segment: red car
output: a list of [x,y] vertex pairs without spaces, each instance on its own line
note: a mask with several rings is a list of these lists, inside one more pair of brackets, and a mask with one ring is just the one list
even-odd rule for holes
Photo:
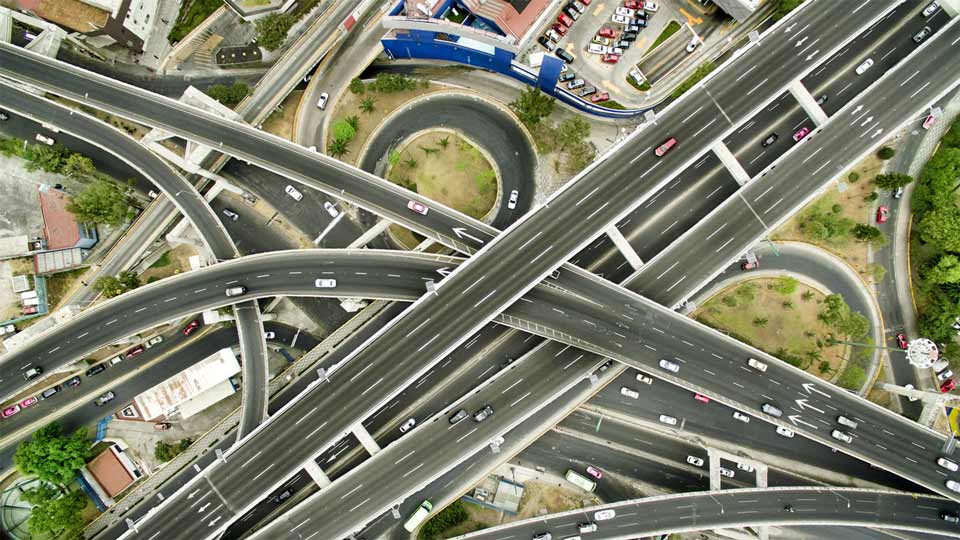
[[569,29],[565,26],[559,23],[554,23],[551,28],[561,36],[565,35],[568,30]]
[[620,58],[620,55],[612,54],[605,54],[602,58],[602,62],[612,64],[614,64],[618,62]]
[[581,3],[586,6],[589,6],[592,0],[580,0]]
[[571,27],[574,21],[567,15],[562,13],[557,16],[557,21],[567,27]]
[[614,29],[607,27],[602,27],[598,32],[599,36],[612,39],[616,39],[616,32]]
[[37,403],[40,400],[36,397],[29,397],[22,401],[19,404],[21,408],[26,408],[31,406]]
[[0,414],[3,418],[8,418],[12,416],[20,411],[20,405],[15,404],[5,409]]
[[602,92],[597,94],[596,94],[591,97],[591,101],[594,103],[598,103],[608,101],[610,97],[608,92]]
[[888,220],[889,212],[888,207],[884,206],[880,206],[877,211],[876,216],[876,221],[881,224],[886,222]]
[[185,327],[183,328],[182,332],[184,336],[188,336],[200,327],[200,319],[194,319]]
[[639,0],[624,0],[623,6],[629,9],[639,10],[643,9],[643,3]]
[[708,403],[710,402],[710,398],[701,394],[695,392],[694,399],[703,403]]
[[130,358],[140,354],[145,351],[145,347],[143,345],[139,345],[131,349],[126,352],[125,355],[126,358]]
[[597,479],[601,479],[603,475],[601,471],[596,468],[592,466],[588,466],[585,471],[591,476]]
[[655,149],[655,155],[658,157],[662,157],[672,149],[677,144],[677,140],[673,137],[671,137]]
[[901,333],[896,335],[896,341],[897,345],[900,349],[904,350],[908,348],[908,344],[906,336]]
[[802,127],[801,129],[796,132],[793,136],[793,141],[798,142],[804,138],[804,137],[810,133],[810,129],[806,127]]
[[956,381],[953,379],[948,379],[941,384],[940,389],[941,393],[946,393],[952,390],[956,387]]

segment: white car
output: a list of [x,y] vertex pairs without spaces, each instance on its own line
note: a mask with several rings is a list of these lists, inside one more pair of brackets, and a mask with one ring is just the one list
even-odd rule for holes
[[960,482],[959,482],[952,480],[947,480],[945,483],[946,487],[951,490],[956,492],[960,492]]
[[659,362],[659,366],[663,369],[675,373],[679,372],[680,367],[678,364],[662,358]]
[[320,110],[324,110],[328,100],[328,93],[325,92],[320,94],[318,102],[318,105],[317,105]]
[[796,434],[791,430],[781,426],[776,427],[776,433],[782,436],[789,438],[793,438]]
[[315,279],[315,286],[318,288],[335,288],[337,284],[336,279],[332,279],[326,278],[328,279]]
[[751,465],[744,463],[737,463],[737,468],[746,472],[750,473],[755,472],[755,468]]
[[940,458],[936,461],[938,465],[946,469],[954,472],[958,471],[958,464],[952,461],[945,458]]
[[698,467],[702,467],[704,464],[704,460],[701,458],[694,456],[687,456],[686,461],[690,464]]
[[287,185],[285,188],[285,192],[292,198],[297,201],[302,200],[303,196],[301,192],[291,185]]
[[511,190],[508,201],[508,209],[512,210],[516,208],[518,201],[519,194],[518,190]]
[[676,417],[661,414],[659,417],[659,421],[662,423],[669,425],[676,425],[678,421]]
[[622,15],[617,14],[613,14],[611,18],[612,22],[620,24],[626,25],[630,23],[630,18],[627,17]]
[[873,58],[869,58],[862,62],[856,69],[856,74],[861,75],[871,68],[874,63]]
[[640,394],[636,391],[624,386],[620,391],[621,395],[634,399],[638,399]]
[[555,42],[559,42],[561,38],[561,36],[555,31],[551,29],[545,32],[545,35],[551,40]]
[[734,478],[736,473],[732,470],[722,467],[720,467],[719,470],[721,476],[725,476],[729,478]]
[[923,17],[929,17],[939,9],[939,4],[935,1],[927,5],[921,12]]
[[41,134],[36,134],[35,138],[37,141],[51,146],[55,144],[55,142],[52,138],[45,136]]
[[335,218],[339,216],[339,212],[333,204],[328,201],[325,201],[323,206],[328,213],[331,217]]
[[607,53],[609,49],[607,46],[595,43],[590,43],[587,50],[589,53],[602,55]]
[[644,2],[643,7],[644,5],[644,11],[651,13],[656,13],[659,9],[659,5],[654,2]]
[[838,430],[833,430],[830,435],[835,439],[839,440],[848,444],[852,442],[852,437],[848,434],[842,431]]
[[595,512],[594,519],[597,521],[609,520],[615,517],[615,510],[611,509],[606,509]]
[[6,325],[0,326],[0,335],[10,334],[15,333],[16,330],[14,325],[13,324],[10,324]]
[[761,372],[765,372],[767,369],[767,364],[759,361],[753,358],[748,358],[748,366]]
[[636,11],[632,9],[624,7],[617,7],[615,11],[616,14],[624,16],[629,18],[633,18],[636,14]]
[[405,433],[414,427],[417,421],[413,418],[409,418],[408,420],[401,425],[399,429],[401,433]]
[[700,43],[698,39],[694,38],[688,43],[688,44],[684,50],[688,53],[693,53],[699,45]]
[[750,417],[738,411],[734,411],[732,417],[733,415],[733,418],[741,422],[745,423],[749,423],[750,421]]
[[646,375],[642,373],[638,373],[636,376],[636,380],[641,383],[650,385],[653,381],[652,377]]
[[149,348],[153,346],[162,342],[163,340],[163,336],[155,336],[146,342],[146,347]]
[[271,340],[271,339],[275,339],[276,335],[275,332],[271,331],[265,331],[264,334],[264,339]]

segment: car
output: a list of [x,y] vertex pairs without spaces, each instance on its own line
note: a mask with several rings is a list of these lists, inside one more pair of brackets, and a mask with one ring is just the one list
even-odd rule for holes
[[678,422],[677,418],[672,416],[661,414],[658,419],[662,423],[669,425],[676,425]]
[[945,486],[949,489],[956,492],[960,492],[960,482],[959,482],[952,480],[948,480],[945,482]]
[[109,366],[112,366],[118,364],[122,362],[124,358],[123,355],[118,355],[112,358],[107,362]]
[[473,417],[476,422],[482,422],[486,419],[494,414],[493,408],[488,404],[473,414]]
[[745,423],[749,423],[751,418],[747,415],[738,411],[734,411],[732,417],[733,415],[733,418],[741,422]]
[[933,32],[929,26],[924,26],[920,31],[913,35],[912,39],[915,43],[919,44]]
[[301,201],[303,197],[302,193],[292,185],[286,185],[284,190],[286,194],[287,194],[292,198],[297,201]]
[[734,478],[736,473],[732,470],[723,467],[719,467],[719,471],[720,475],[730,478]]
[[[596,532],[598,527],[596,523],[590,522],[578,523],[578,533],[583,534],[587,533]],[[564,540],[570,540],[569,539]]]
[[247,288],[244,286],[233,286],[235,287],[230,287],[225,290],[225,296],[230,297],[241,296],[247,292]]
[[182,330],[182,334],[185,336],[188,336],[198,329],[200,327],[201,323],[200,319],[194,319],[187,324]]
[[663,369],[675,373],[679,372],[680,366],[676,363],[666,359],[661,359],[657,364]]
[[36,366],[32,368],[23,373],[23,377],[25,381],[29,381],[38,377],[44,372],[41,366]]
[[743,463],[737,463],[737,468],[746,472],[750,473],[755,472],[755,467],[749,464]]
[[767,403],[763,403],[761,406],[761,410],[765,413],[778,418],[782,416],[782,410],[774,405]]
[[551,29],[548,29],[545,33],[544,35],[550,39],[551,41],[558,42],[561,38],[561,36],[556,32]]
[[928,17],[935,13],[940,7],[938,2],[934,1],[929,4],[922,10],[921,15],[924,17]]
[[858,429],[859,423],[848,417],[840,414],[837,418],[837,422],[842,425],[851,429]]
[[320,110],[324,110],[327,103],[329,97],[328,93],[324,92],[320,94],[317,105]]
[[0,121],[6,121],[9,119],[9,115],[5,112],[4,111],[0,111]]
[[926,117],[922,124],[922,129],[927,130],[935,124],[936,118],[931,114]]
[[949,367],[949,362],[945,360],[937,360],[930,368],[936,373],[943,371]]
[[558,49],[553,53],[567,64],[572,63],[575,59],[573,55],[567,51],[563,49]]
[[55,144],[55,140],[53,138],[45,136],[41,134],[37,134],[36,133],[35,138],[37,141],[45,144],[51,146]]
[[125,356],[128,359],[143,353],[146,349],[144,345],[139,345],[126,351]]
[[145,346],[148,348],[160,343],[163,341],[163,336],[158,335],[152,338],[146,342]]
[[606,46],[610,45],[611,38],[601,36],[597,35],[592,38],[592,43],[601,45]]
[[653,2],[644,2],[644,10],[647,12],[651,13],[655,13],[659,10],[659,6],[657,3]]
[[238,220],[240,216],[233,210],[229,208],[225,208],[222,210],[222,214],[227,217],[231,220],[233,221],[237,221]]
[[639,399],[639,393],[634,390],[624,386],[620,391],[621,395],[634,399]]
[[960,515],[951,512],[945,511],[941,511],[939,514],[941,520],[951,523],[960,523]]
[[578,0],[574,0],[568,4],[568,7],[571,7],[577,11],[582,14],[586,11],[586,7],[583,3]]
[[603,55],[608,53],[609,49],[606,45],[602,45],[597,43],[590,43],[587,48],[586,51],[592,54]]
[[646,28],[648,25],[647,21],[645,17],[641,18],[639,17],[630,20],[629,25],[632,26],[636,26],[640,28]]
[[38,397],[41,401],[57,394],[61,389],[60,385],[55,385],[51,387],[44,390]]
[[612,519],[616,516],[615,509],[606,509],[595,512],[594,517],[595,521],[602,521]]
[[577,93],[579,97],[586,97],[596,93],[597,89],[592,86],[588,86],[582,89]]
[[624,50],[629,49],[633,42],[622,40],[613,43],[614,47],[617,48],[622,49]]
[[518,202],[519,194],[518,190],[512,190],[509,195],[508,201],[507,205],[508,209],[512,210],[516,208]]
[[642,9],[643,5],[642,1],[638,0],[624,0],[623,4],[625,8],[627,8],[635,10]]
[[91,377],[103,372],[107,369],[107,363],[102,363],[93,366],[87,370],[86,370],[85,374],[87,377]]
[[889,211],[888,207],[880,205],[877,210],[876,218],[877,223],[881,224],[887,222],[889,215]]
[[686,459],[687,463],[698,467],[702,467],[704,464],[704,460],[701,458],[694,456],[688,455]]
[[700,42],[697,38],[693,38],[687,45],[685,48],[686,53],[693,53],[697,48],[700,44]]
[[620,24],[626,25],[630,23],[630,18],[619,14],[613,14],[611,17],[612,22]]
[[80,385],[81,384],[81,380],[79,376],[75,376],[63,383],[64,388],[65,387],[76,387]]
[[[915,390],[915,389],[914,385],[908,383],[908,384],[904,385],[903,388],[911,390]],[[907,398],[909,401],[914,402],[918,400],[919,398],[911,396]]]
[[570,81],[576,79],[576,74],[572,72],[562,73],[558,78],[558,82],[562,83]]
[[636,15],[636,10],[625,7],[618,7],[614,10],[616,14],[631,18]]
[[749,358],[747,364],[748,366],[761,372],[766,372],[768,367],[766,363],[761,362],[753,358]]
[[401,425],[399,429],[401,433],[405,433],[411,429],[417,424],[415,418],[410,418]]
[[828,101],[828,97],[827,94],[822,94],[816,98],[816,101],[817,105],[822,105]]
[[704,403],[708,403],[710,402],[710,398],[706,396],[699,393],[695,393],[694,395],[694,399],[700,402]]
[[429,208],[423,204],[418,201],[410,200],[407,205],[407,208],[412,211],[421,215],[427,215]]
[[898,333],[896,336],[896,342],[898,349],[904,350],[908,348],[908,342],[906,336],[902,333]]
[[937,464],[943,468],[955,472],[957,472],[960,467],[956,462],[941,457],[937,459]]
[[6,325],[0,326],[0,335],[12,334],[16,332],[16,327],[12,324],[8,324]]
[[658,157],[662,157],[668,153],[671,149],[675,147],[677,143],[677,139],[671,136],[655,149],[655,155]]
[[337,284],[336,279],[328,278],[320,278],[315,280],[315,287],[320,288],[335,288]]
[[265,341],[266,340],[272,340],[276,338],[276,333],[272,331],[266,331],[263,333]]
[[0,417],[4,418],[8,418],[20,412],[21,408],[18,404],[14,404],[4,409],[0,413]]
[[564,13],[560,13],[557,18],[557,22],[564,25],[569,28],[574,24],[574,20]]
[[598,370],[601,374],[602,373],[608,370],[613,365],[613,361],[612,360],[608,360],[599,366]]
[[954,374],[951,369],[947,369],[942,372],[938,373],[937,376],[938,381],[944,381],[951,378]]
[[336,207],[329,201],[325,201],[323,205],[324,208],[327,212],[332,218],[337,218],[340,214]]
[[948,379],[940,385],[940,392],[945,393],[949,392],[956,387],[956,381],[953,379]]
[[852,442],[852,437],[848,434],[842,431],[838,430],[832,430],[831,435],[834,439],[844,442],[848,444]]
[[762,147],[766,147],[772,144],[778,139],[778,135],[776,133],[772,133],[766,137],[761,143]]
[[617,35],[617,33],[615,29],[608,27],[601,27],[597,35],[604,38],[615,39]]
[[638,34],[635,32],[626,31],[628,32],[624,32],[620,37],[620,40],[631,42],[636,41]]
[[115,399],[115,395],[113,391],[109,391],[99,396],[94,402],[94,406],[95,405],[99,407]]
[[559,23],[552,23],[551,29],[559,35],[563,36],[568,32],[568,27],[565,26]]
[[585,85],[585,80],[583,79],[576,79],[567,83],[567,88],[570,90],[576,89],[581,87]]
[[904,187],[900,186],[893,191],[892,196],[894,199],[898,199],[902,198],[904,191]]
[[539,533],[535,534],[532,536],[532,540],[552,540],[552,534],[548,532],[542,532],[544,533]]
[[553,52],[556,48],[556,44],[552,41],[545,35],[537,37],[538,43],[545,48],[549,52]]
[[586,472],[591,476],[596,479],[601,479],[603,476],[602,472],[598,469],[592,466],[592,465],[586,467]]
[[273,497],[272,500],[276,503],[280,503],[285,501],[291,497],[293,493],[292,489],[288,488]]
[[652,377],[649,376],[641,373],[636,374],[636,380],[641,383],[650,385],[653,381]]
[[470,414],[464,409],[460,409],[448,419],[449,423],[453,425],[461,421],[466,418]]
[[861,75],[871,68],[874,62],[872,58],[868,58],[857,67],[855,71],[857,75]]
[[575,21],[579,19],[580,16],[580,12],[572,6],[568,4],[562,11]]
[[740,266],[742,271],[743,270],[745,271],[754,269],[759,268],[759,261],[756,259],[742,262]]
[[612,64],[616,64],[620,58],[620,54],[606,54],[600,59],[605,63]]
[[807,127],[801,127],[798,131],[794,133],[792,138],[796,142],[800,141],[810,133],[810,129]]
[[781,426],[777,426],[776,433],[782,436],[789,438],[793,438],[796,434],[791,430]]

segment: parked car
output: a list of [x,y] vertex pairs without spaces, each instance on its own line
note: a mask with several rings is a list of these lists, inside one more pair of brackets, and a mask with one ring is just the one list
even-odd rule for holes
[[39,366],[35,366],[23,373],[23,377],[25,381],[29,381],[34,379],[38,377],[43,373],[43,369]]
[[578,94],[579,97],[586,97],[596,93],[596,88],[592,86],[587,86],[579,91]]
[[660,414],[658,419],[662,423],[669,425],[676,425],[678,422],[677,418],[669,415]]
[[558,82],[564,83],[575,79],[576,78],[576,74],[572,72],[568,72],[566,73],[562,73],[558,78]]
[[734,478],[736,473],[732,470],[723,467],[719,467],[719,472],[721,476],[724,476],[730,478]]
[[580,15],[579,11],[570,5],[567,5],[562,11],[575,21],[579,19]]
[[699,393],[695,393],[694,395],[694,399],[700,402],[704,403],[708,403],[710,402],[710,398],[706,396]]
[[339,212],[335,206],[335,205],[328,201],[325,201],[323,205],[324,208],[327,212],[332,218],[336,218],[339,216]]
[[923,17],[928,17],[935,13],[939,8],[939,3],[935,1],[929,4],[923,9],[921,13]]
[[592,466],[587,466],[586,470],[587,474],[588,474],[596,479],[601,479],[603,475],[601,471],[591,465]]
[[200,319],[194,319],[187,324],[183,329],[182,332],[184,336],[188,336],[200,327],[201,323]]
[[159,335],[152,338],[146,342],[145,346],[148,348],[160,343],[163,341],[163,337]]
[[8,334],[12,334],[16,332],[16,327],[12,324],[8,324],[6,325],[0,326],[0,336]]
[[41,134],[37,134],[36,133],[35,138],[37,141],[45,144],[51,146],[55,144],[55,140],[53,138],[45,136]]
[[639,35],[635,32],[629,31],[625,31],[620,37],[621,40],[631,42],[635,41]]
[[927,116],[924,120],[922,124],[922,129],[927,130],[934,125],[936,120],[934,116],[932,114]]
[[561,38],[561,36],[556,32],[551,29],[548,29],[545,33],[544,35],[554,42],[559,42]]
[[937,459],[937,464],[942,467],[953,472],[957,472],[960,467],[957,463],[948,459],[942,457]]
[[607,54],[602,57],[602,62],[610,64],[616,64],[619,60],[621,56],[618,54]]
[[690,456],[688,455],[686,459],[687,463],[698,467],[702,467],[704,464],[704,460],[701,458],[694,456]]
[[537,38],[538,43],[545,48],[550,52],[554,51],[556,48],[556,44],[552,41],[546,36],[542,35]]
[[616,14],[631,18],[636,15],[636,10],[625,7],[618,7],[614,10]]
[[621,395],[634,399],[639,399],[639,394],[637,391],[625,386],[620,389]]
[[563,49],[558,49],[553,53],[558,57],[566,63],[572,63],[575,59],[573,55],[567,51]]
[[[592,38],[592,43],[600,45],[607,46],[610,44],[610,38],[598,35],[597,35]],[[591,49],[590,52],[594,52]]]
[[920,31],[913,35],[912,39],[915,43],[919,44],[930,35],[931,35],[933,31],[929,26],[924,26]]
[[798,142],[810,133],[810,129],[807,127],[803,127],[793,134],[793,141]]
[[143,345],[139,345],[129,350],[125,354],[125,358],[129,359],[142,353],[146,350]]
[[559,23],[553,23],[551,27],[552,30],[561,36],[563,36],[567,33],[568,29],[569,28]]
[[416,425],[416,421],[414,418],[410,418],[402,424],[399,429],[401,433],[405,433],[411,429]]
[[612,39],[616,39],[617,32],[613,28],[607,27],[601,27],[597,35],[601,37]]
[[642,373],[638,373],[636,376],[636,380],[641,383],[650,385],[653,381],[652,377],[649,376]]
[[653,13],[657,12],[659,10],[659,6],[657,3],[653,2],[644,2],[644,9],[646,12]]
[[103,372],[107,369],[107,363],[101,363],[96,365],[95,365],[88,369],[85,373],[86,377],[91,377]]
[[956,379],[948,379],[942,383],[941,382],[940,389],[940,393],[946,393],[952,391],[956,386]]
[[781,426],[776,427],[776,433],[782,436],[789,438],[793,438],[796,434],[791,430]]
[[569,28],[574,24],[574,20],[564,13],[560,13],[557,18],[557,22],[564,25]]
[[302,193],[292,185],[286,185],[284,190],[286,194],[287,194],[296,201],[301,201],[303,197]]
[[732,417],[733,415],[733,418],[741,422],[745,423],[749,423],[751,418],[747,415],[738,411],[734,411]]
[[20,412],[21,408],[18,404],[14,404],[4,409],[0,413],[0,417],[4,418],[8,418]]
[[884,206],[879,206],[877,210],[876,217],[876,221],[880,224],[885,223],[888,219],[889,215],[889,211],[888,207]]
[[591,102],[595,103],[599,103],[607,101],[610,99],[609,92],[603,92],[593,95],[591,98]]
[[55,395],[61,390],[61,385],[55,385],[48,388],[41,392],[41,394],[37,397],[42,400],[46,399]]
[[64,388],[65,387],[76,387],[80,385],[81,383],[81,378],[78,376],[76,376],[69,379],[63,383]]
[[633,9],[634,10],[643,9],[643,5],[642,1],[638,0],[624,0],[623,4],[625,8]]
[[630,18],[619,14],[615,14],[611,16],[612,22],[620,24],[626,25],[630,23]]

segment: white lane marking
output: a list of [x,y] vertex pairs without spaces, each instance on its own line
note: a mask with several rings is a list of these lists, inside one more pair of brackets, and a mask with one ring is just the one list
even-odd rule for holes
[[257,479],[275,466],[272,462],[269,466],[262,470],[262,471],[252,478],[252,480],[256,480]]
[[884,60],[886,57],[893,53],[896,49],[896,47],[895,47],[889,51],[880,58],[880,61]]
[[682,282],[687,276],[685,275],[678,280],[670,287],[665,291],[668,292],[670,291]]
[[195,294],[206,291],[207,290],[206,288],[202,288],[202,289],[195,290],[193,291]]
[[[368,502],[371,498],[367,498],[353,507],[348,510],[348,512],[351,512],[356,509]],[[309,540],[314,536],[319,533],[319,531],[304,539],[305,540]]]
[[680,261],[676,261],[676,262],[655,278],[655,279],[659,279],[664,275],[675,267],[679,262]]
[[803,160],[802,161],[801,163],[805,163],[811,159],[822,150],[822,147],[820,147]]
[[364,371],[371,367],[373,365],[368,363],[367,365],[366,365],[357,373],[351,378],[348,380],[351,381],[351,382],[361,375]]
[[715,252],[718,253],[722,250],[728,245],[735,239],[735,237],[731,237],[730,239],[718,248]]
[[765,214],[769,212],[774,208],[780,204],[784,199],[785,198],[780,198],[779,200],[774,203],[763,212]]
[[767,150],[763,150],[763,151],[750,161],[749,164],[751,164],[751,165],[765,155],[766,151]]
[[828,160],[811,174],[814,175],[815,175],[820,171],[831,163],[831,160]]
[[595,193],[599,189],[599,185],[591,191],[576,203],[575,206],[578,206]]
[[297,425],[305,419],[306,419],[306,417],[310,415],[317,410],[318,407],[315,407],[306,413],[299,419],[295,422],[295,425]]
[[754,202],[756,202],[774,188],[776,185],[774,184],[769,187],[757,196],[754,200]]
[[259,278],[263,278],[270,277],[270,274],[264,274],[262,275],[258,275],[256,276],[259,280]]
[[510,404],[510,407],[512,407],[527,397],[532,393],[528,392]]
[[140,309],[135,310],[135,313],[138,313],[146,310],[148,308],[144,307],[142,308],[138,308]]
[[911,99],[913,98],[927,87],[930,83],[930,81],[926,83],[917,90],[914,93],[909,96]]
[[439,337],[439,334],[437,334],[423,345],[416,351],[420,352],[425,348],[431,343]]
[[458,443],[462,442],[461,441],[469,436],[475,432],[478,428],[474,427],[472,430],[467,433],[455,441]]
[[418,330],[424,325],[428,323],[430,320],[430,318],[428,318],[415,328],[409,333],[407,335],[408,337],[414,333]]
[[380,378],[361,393],[361,395],[364,395],[375,387],[381,382],[383,381],[383,377]]
[[415,450],[411,450],[410,452],[402,457],[396,461],[395,460],[395,465],[397,465],[412,455],[416,452]]
[[715,119],[703,126],[701,129],[694,133],[693,137],[697,136],[706,129],[716,122],[716,119]]
[[766,77],[765,79],[752,88],[751,90],[746,93],[747,96],[751,95],[751,94],[765,84],[768,80]]
[[241,464],[241,468],[243,468],[260,455],[261,455],[262,451],[263,450],[259,451],[253,456],[248,459]]
[[588,220],[592,219],[595,215],[609,205],[609,201],[605,202],[602,206],[598,208],[588,215],[586,219]]
[[346,493],[340,497],[340,500],[342,500],[350,495],[355,492],[362,488],[363,484],[359,484],[351,490]]
[[716,229],[709,235],[705,238],[708,240],[727,226],[727,223],[725,223]]
[[519,247],[518,251],[521,251],[525,249],[527,245],[541,235],[543,231],[538,231],[535,235],[530,238]]
[[682,120],[681,119],[681,124],[685,123],[688,120],[694,116],[702,110],[704,106],[702,105]]
[[756,63],[755,65],[752,66],[738,77],[734,80],[738,82],[747,75],[757,67]]
[[307,435],[307,438],[309,438],[313,435],[318,431],[324,427],[327,423],[328,422],[324,422],[322,425],[316,428]]
[[915,442],[912,442],[911,440],[911,444],[923,450],[925,450],[925,447]]
[[523,381],[522,377],[521,379],[519,379],[510,386],[501,392],[501,394],[504,394],[516,386],[521,382]]
[[489,293],[476,303],[475,302],[474,307],[478,306],[488,299],[494,294],[496,293],[496,289],[495,289]]
[[170,302],[175,300],[178,298],[176,297],[171,297],[173,298],[169,298],[165,300],[164,299],[164,303]]
[[116,320],[118,319],[114,319],[110,321],[106,323],[105,322],[105,326],[108,326],[118,321]]
[[84,333],[77,336],[76,339],[81,339],[89,334],[89,332],[84,332]]
[[300,271],[292,271],[287,273],[290,275],[299,275],[303,273]]
[[534,262],[547,253],[552,250],[553,246],[552,244],[533,259],[532,258],[531,263]]

